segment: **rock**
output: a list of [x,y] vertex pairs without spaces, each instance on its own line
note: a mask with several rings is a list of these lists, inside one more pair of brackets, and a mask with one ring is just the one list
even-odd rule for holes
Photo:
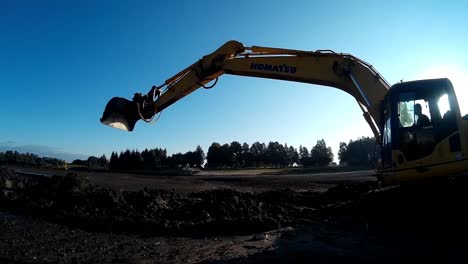
[[21,181],[20,180],[17,184],[17,188],[22,189],[24,188],[24,183]]
[[7,179],[5,181],[5,188],[10,189],[13,187],[13,184],[11,180]]
[[257,234],[253,236],[250,240],[251,241],[258,241],[265,240],[269,238],[269,235],[267,234]]

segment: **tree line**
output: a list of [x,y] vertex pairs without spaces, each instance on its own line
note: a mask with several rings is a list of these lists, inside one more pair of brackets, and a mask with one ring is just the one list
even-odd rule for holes
[[[105,155],[99,157],[91,156],[86,160],[73,160],[72,165],[86,166],[91,169],[130,170],[157,170],[163,168],[176,168],[182,166],[213,168],[215,169],[232,168],[284,168],[296,166],[303,167],[325,167],[330,165],[333,161],[334,156],[331,148],[326,144],[325,140],[321,139],[309,149],[301,145],[298,149],[278,142],[261,143],[257,141],[251,145],[235,141],[223,144],[213,142],[210,146],[206,155],[200,145],[193,151],[168,155],[167,150],[162,148],[146,149],[142,151],[128,149],[120,152],[112,152],[109,161]],[[368,167],[373,167],[376,160],[381,157],[377,150],[374,137],[363,137],[347,142],[340,142],[338,154],[338,158],[341,165]],[[22,154],[15,151],[0,152],[0,165],[7,164],[25,166],[47,166],[64,167],[67,163],[63,160],[39,156],[31,153]]]
[[268,144],[256,142],[250,146],[246,143],[241,144],[237,141],[222,145],[216,142],[212,143],[208,150],[207,157],[207,167],[212,168],[282,168],[294,166],[315,167],[319,167],[328,166],[333,160],[333,154],[331,148],[326,145],[325,140],[318,140],[316,145],[312,147],[310,152],[306,147],[300,146],[299,150],[291,146],[277,142],[269,142]]
[[66,161],[60,159],[48,157],[39,157],[38,155],[31,153],[20,153],[17,151],[8,150],[10,151],[0,152],[0,165],[16,165],[20,166],[43,167],[54,167],[58,168],[58,167],[62,168],[66,167]]
[[107,169],[109,164],[109,161],[105,155],[104,153],[101,157],[90,156],[87,160],[83,160],[79,159],[73,160],[72,165],[82,166],[87,167],[90,169]]
[[356,140],[352,140],[348,143],[340,142],[338,154],[338,157],[340,161],[340,164],[351,166],[375,167],[375,163],[381,156],[376,144],[375,138],[371,137],[361,137]]
[[199,146],[193,151],[189,151],[184,154],[178,153],[168,156],[166,149],[159,148],[151,149],[146,149],[141,152],[137,150],[126,150],[119,153],[115,152],[112,152],[108,166],[112,170],[154,170],[164,168],[176,168],[179,166],[189,165],[191,167],[196,167],[200,168],[204,165],[205,155],[203,149]]

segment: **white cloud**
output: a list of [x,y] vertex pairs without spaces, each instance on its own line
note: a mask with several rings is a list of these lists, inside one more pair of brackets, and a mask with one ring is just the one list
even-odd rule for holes
[[12,141],[6,141],[4,142],[0,142],[0,151],[3,152],[9,150],[17,151],[23,153],[33,153],[43,157],[50,157],[62,159],[70,162],[76,159],[86,159],[89,157],[86,155],[77,153],[73,153],[64,151],[59,148],[49,146],[29,144],[30,145],[18,145]]

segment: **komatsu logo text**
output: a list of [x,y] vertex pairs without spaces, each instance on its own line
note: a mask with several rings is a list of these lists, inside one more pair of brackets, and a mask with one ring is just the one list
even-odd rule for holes
[[291,66],[285,64],[281,65],[263,64],[251,63],[251,69],[254,70],[266,71],[273,72],[292,73],[296,73],[297,69],[297,67]]

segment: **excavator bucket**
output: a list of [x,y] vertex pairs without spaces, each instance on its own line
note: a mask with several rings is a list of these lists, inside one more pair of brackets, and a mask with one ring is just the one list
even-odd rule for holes
[[138,113],[137,105],[134,101],[130,101],[124,98],[118,97],[113,97],[107,104],[100,120],[102,124],[112,127],[127,131],[133,131],[135,124],[140,119],[140,115]]

